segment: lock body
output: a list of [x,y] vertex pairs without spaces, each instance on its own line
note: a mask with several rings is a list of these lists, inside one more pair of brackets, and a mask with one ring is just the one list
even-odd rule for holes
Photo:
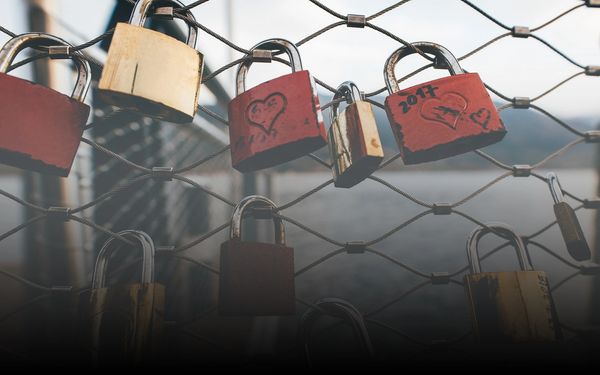
[[150,116],[173,122],[182,123],[192,122],[196,112],[203,68],[203,55],[188,45],[164,34],[138,26],[125,23],[117,23],[105,65],[98,86],[103,99],[113,105],[141,112]]
[[465,275],[464,283],[475,334],[479,341],[489,343],[508,343],[551,342],[561,339],[561,333],[556,311],[550,294],[548,280],[544,272],[538,271],[516,271],[512,272],[488,272]]
[[15,77],[0,72],[0,138],[0,162],[17,167],[42,173],[66,177],[69,173],[77,151],[89,113],[90,107],[83,103],[49,88]]
[[243,241],[233,238],[221,245],[220,263],[219,314],[225,316],[240,316],[289,315],[295,313],[294,262],[293,248],[277,244],[273,244]]
[[506,130],[490,97],[477,73],[465,73],[442,78],[411,87],[391,94],[385,100],[386,111],[403,160],[405,164],[414,164],[442,159],[484,147],[499,141],[505,136]]
[[315,82],[308,71],[303,70],[291,73],[260,84],[238,95],[229,103],[230,138],[232,163],[234,168],[241,172],[249,172],[274,166],[300,157],[323,147],[327,140]]
[[142,284],[117,285],[106,288],[93,289],[83,296],[85,302],[81,308],[84,318],[85,336],[83,342],[90,346],[90,351],[94,362],[102,364],[146,364],[153,361],[153,356],[158,348],[163,325],[165,300],[165,289],[163,285],[155,283]]
[[578,219],[574,210],[567,202],[561,202],[554,204],[554,212],[566,246],[571,256],[576,260],[580,261],[589,260],[591,257],[591,252],[588,244]]
[[377,169],[384,156],[383,151],[374,115],[370,104],[364,101],[357,101],[348,105],[345,110],[334,119],[328,133],[329,146],[333,164],[334,183],[336,187],[350,188],[369,176]]

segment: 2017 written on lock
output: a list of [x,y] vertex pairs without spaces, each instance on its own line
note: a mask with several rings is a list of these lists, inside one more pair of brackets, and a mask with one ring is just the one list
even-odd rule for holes
[[[407,96],[406,101],[401,101],[398,105],[402,107],[402,110],[404,114],[408,113],[412,107],[418,103],[419,97],[422,99],[426,99],[428,96],[432,98],[436,97],[435,90],[439,89],[430,84],[419,88],[414,95],[412,94]],[[403,93],[398,93],[401,95]]]

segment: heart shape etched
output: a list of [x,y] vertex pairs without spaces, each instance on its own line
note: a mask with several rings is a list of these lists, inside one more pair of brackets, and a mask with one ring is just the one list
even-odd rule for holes
[[245,112],[247,120],[252,125],[261,128],[265,133],[270,134],[277,119],[285,110],[287,105],[287,99],[282,93],[277,92],[269,95],[263,100],[255,100],[249,103]]
[[474,122],[479,125],[484,129],[486,129],[491,117],[491,113],[488,109],[484,108],[480,108],[477,112],[474,112],[470,115],[470,119]]
[[432,98],[423,103],[420,110],[421,117],[425,119],[438,122],[455,130],[459,120],[467,108],[467,100],[460,94],[453,92],[444,93],[440,98]]

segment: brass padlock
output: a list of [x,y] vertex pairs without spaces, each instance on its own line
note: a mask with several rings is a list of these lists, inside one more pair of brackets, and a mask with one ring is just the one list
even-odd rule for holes
[[85,338],[90,346],[92,361],[100,365],[119,363],[133,365],[147,364],[151,361],[159,343],[163,327],[165,295],[165,287],[154,282],[154,245],[152,239],[143,231],[127,230],[118,233],[123,237],[138,244],[142,254],[142,270],[140,283],[106,286],[106,276],[109,259],[113,253],[121,248],[122,244],[110,239],[104,244],[98,255],[94,270],[91,290],[83,311],[87,330]]
[[[544,271],[534,271],[522,240],[509,225],[498,223],[491,223],[484,227],[479,227],[471,233],[467,241],[467,252],[471,273],[464,276],[464,283],[476,338],[481,342],[497,344],[529,343],[534,342],[551,342],[562,338],[556,311],[550,292],[548,279]],[[492,230],[509,239],[516,250],[521,271],[490,272],[482,273],[478,251],[478,245],[481,238]]]
[[[105,65],[98,86],[102,98],[109,103],[119,107],[131,109],[153,117],[179,123],[191,122],[196,112],[203,68],[203,55],[195,49],[197,34],[196,28],[190,25],[187,44],[179,41],[167,35],[143,27],[148,13],[156,0],[138,0],[135,5],[129,23],[118,23],[115,29]],[[181,7],[181,2],[173,0],[166,1]],[[195,19],[190,11],[185,13],[188,18]]]
[[270,209],[276,208],[275,204],[266,197],[258,196],[248,196],[240,201],[234,210],[231,223],[230,239],[221,245],[220,261],[219,314],[227,316],[291,315],[295,313],[294,254],[294,249],[285,245],[285,232],[283,223],[280,218],[274,217],[276,244],[242,241],[241,236],[241,226],[244,213],[253,208],[262,207]]
[[353,82],[347,81],[339,85],[332,101],[344,97],[349,105],[341,114],[337,114],[338,103],[333,104],[331,110],[331,126],[328,132],[329,148],[333,164],[334,184],[337,187],[349,188],[359,183],[373,173],[382,161],[384,155],[374,114],[370,103],[364,101],[358,88]]
[[356,358],[365,362],[369,362],[373,361],[375,354],[368,330],[367,330],[364,318],[358,309],[348,301],[338,298],[329,297],[320,299],[314,303],[314,307],[307,310],[300,319],[300,325],[299,334],[301,347],[307,366],[312,368],[313,364],[310,346],[311,332],[317,320],[325,314],[329,314],[342,319],[348,323],[353,329],[355,337],[360,346],[361,352],[364,353],[364,358]]

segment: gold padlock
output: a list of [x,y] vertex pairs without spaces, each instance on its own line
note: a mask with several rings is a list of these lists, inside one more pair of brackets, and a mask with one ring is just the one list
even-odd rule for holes
[[165,296],[165,286],[154,282],[154,245],[151,238],[145,232],[130,230],[119,232],[119,235],[139,244],[142,252],[142,271],[140,283],[106,286],[106,276],[109,260],[112,254],[120,248],[119,244],[113,244],[114,238],[109,239],[103,246],[98,255],[94,271],[91,290],[84,297],[82,312],[85,331],[83,339],[90,352],[92,362],[98,365],[113,364],[141,365],[148,364],[156,353],[163,327]]
[[345,97],[348,105],[341,114],[337,115],[338,103],[333,104],[331,110],[331,126],[328,133],[330,152],[333,164],[334,183],[335,187],[349,188],[359,183],[373,173],[378,167],[384,156],[380,138],[371,104],[362,100],[360,91],[353,82],[347,81],[339,86],[333,100]]
[[[143,27],[148,13],[153,6],[154,0],[138,0],[135,5],[129,23],[117,23],[105,65],[98,86],[102,98],[109,103],[122,108],[131,109],[153,117],[179,123],[191,122],[196,112],[203,68],[203,55],[196,50],[197,29],[190,24],[187,44],[179,41],[167,35]],[[174,0],[167,1],[181,7],[181,2]],[[187,18],[195,19],[189,10],[186,14]]]
[[[544,271],[534,271],[522,240],[509,225],[499,223],[490,223],[473,231],[467,241],[467,251],[471,274],[464,275],[464,283],[476,338],[481,342],[496,344],[506,344],[556,341],[562,337],[554,304],[550,292],[548,279]],[[521,271],[501,272],[482,272],[478,252],[478,244],[481,238],[492,230],[508,238],[516,250]]]

